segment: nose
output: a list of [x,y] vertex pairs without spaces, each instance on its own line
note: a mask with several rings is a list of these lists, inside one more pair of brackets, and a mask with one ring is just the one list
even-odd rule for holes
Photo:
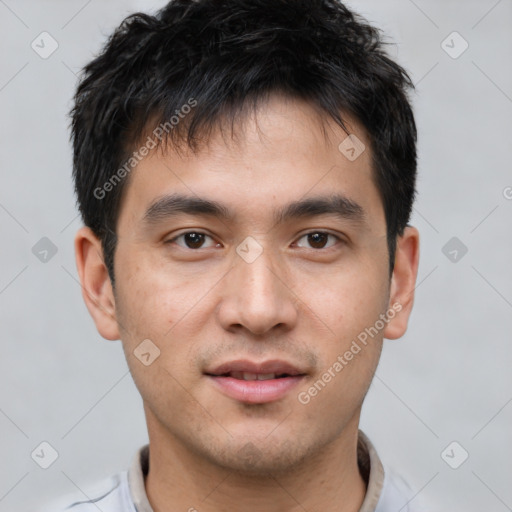
[[244,328],[256,336],[260,336],[277,329],[285,331],[291,330],[296,324],[298,315],[296,296],[291,289],[292,285],[285,270],[283,265],[277,265],[277,255],[272,255],[270,250],[264,250],[257,259],[249,263],[237,255],[233,268],[226,277],[225,284],[220,305],[217,310],[218,318],[223,328],[231,332]]

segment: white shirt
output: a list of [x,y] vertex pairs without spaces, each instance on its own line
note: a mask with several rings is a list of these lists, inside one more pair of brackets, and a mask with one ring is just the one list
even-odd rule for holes
[[[39,512],[102,512],[154,512],[149,502],[145,489],[145,477],[148,473],[149,467],[149,445],[145,445],[138,450],[132,460],[130,468],[99,482],[88,489],[83,489],[87,496],[75,493],[64,497],[44,507]],[[367,481],[367,491],[362,505],[358,512],[424,512],[414,493],[402,478],[383,466],[374,447],[368,438],[363,432],[359,430],[358,443],[358,461],[361,472]]]

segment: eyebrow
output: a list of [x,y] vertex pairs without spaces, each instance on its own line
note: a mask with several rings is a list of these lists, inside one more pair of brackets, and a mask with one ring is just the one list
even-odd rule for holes
[[[274,211],[274,220],[276,224],[283,223],[289,220],[326,215],[334,215],[343,220],[348,220],[358,224],[364,224],[367,219],[366,211],[356,202],[340,194],[333,194],[328,196],[320,196],[294,201]],[[158,198],[149,206],[143,217],[144,224],[154,225],[179,215],[186,215],[216,217],[224,221],[234,220],[235,214],[224,205],[216,201],[198,197],[184,195],[175,193]]]

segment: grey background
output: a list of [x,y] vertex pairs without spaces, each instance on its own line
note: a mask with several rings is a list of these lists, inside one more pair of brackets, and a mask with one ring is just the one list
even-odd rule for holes
[[[378,449],[383,460],[403,473],[431,511],[512,511],[511,372],[512,284],[512,199],[511,147],[512,119],[512,1],[353,0],[347,3],[389,34],[390,52],[409,70],[418,88],[414,100],[419,131],[419,194],[412,222],[421,232],[421,257],[416,301],[408,332],[401,340],[387,341],[378,372],[366,401],[361,424]],[[73,255],[73,235],[80,225],[73,196],[67,112],[76,82],[75,74],[98,51],[106,36],[127,14],[135,10],[155,11],[164,1],[58,1],[0,0],[1,48],[0,84],[1,142],[0,232],[2,237],[0,275],[1,352],[0,423],[0,511],[27,511],[59,495],[86,488],[89,484],[128,467],[136,448],[148,441],[141,400],[129,374],[120,342],[107,342],[98,335],[82,301]],[[59,458],[45,471],[35,463],[30,454],[44,440],[58,450]],[[60,46],[48,59],[42,59],[30,46],[42,31],[48,31]],[[458,469],[450,468],[440,454],[454,440],[470,454]],[[440,45],[455,30],[469,43],[469,48],[455,60]],[[31,250],[42,237],[48,237],[59,251],[44,264]],[[467,254],[454,263],[443,252],[444,245],[455,236],[468,248]],[[452,53],[462,48],[461,41],[452,35],[447,41]],[[449,452],[452,465],[462,453],[458,446]]]

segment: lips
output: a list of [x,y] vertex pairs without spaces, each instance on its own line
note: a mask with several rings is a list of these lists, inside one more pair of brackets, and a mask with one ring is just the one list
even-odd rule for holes
[[222,394],[228,397],[244,403],[264,403],[278,400],[282,398],[306,376],[306,372],[287,362],[279,360],[274,360],[258,363],[246,360],[237,360],[224,363],[204,373]]
[[285,373],[284,374],[268,373],[264,374],[262,373],[238,372],[230,372],[222,376],[228,376],[240,380],[250,381],[259,380],[269,380],[277,378],[282,378],[291,376]]
[[[247,360],[236,360],[224,363],[205,373],[215,376],[232,376],[236,378],[242,374],[262,376],[266,375],[281,376],[291,376],[302,375],[306,373],[290,363],[279,360],[271,360],[259,363],[254,362]],[[256,380],[251,377],[244,380]]]

